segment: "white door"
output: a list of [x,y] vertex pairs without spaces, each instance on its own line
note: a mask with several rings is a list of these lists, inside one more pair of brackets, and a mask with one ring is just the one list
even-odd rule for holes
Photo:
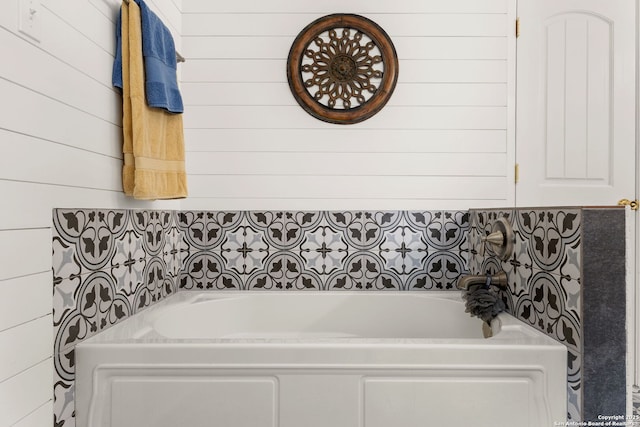
[[636,41],[636,0],[518,0],[518,15],[520,19],[520,35],[517,41],[517,103],[516,160],[519,166],[519,180],[516,186],[516,206],[614,205],[622,198],[635,199]]
[[[636,121],[640,116],[636,110],[637,79],[636,72],[636,50],[640,42],[635,30],[637,17],[636,0],[517,0],[521,34],[517,40],[517,99],[516,160],[519,165],[519,181],[516,186],[516,206],[582,205],[614,205],[621,199],[638,200],[640,155],[636,151]],[[634,283],[640,283],[640,262],[636,259],[640,253],[640,221],[638,211],[628,211],[628,301],[634,301],[627,314],[636,320],[630,330],[630,344],[635,357],[635,383],[640,384],[640,295]]]

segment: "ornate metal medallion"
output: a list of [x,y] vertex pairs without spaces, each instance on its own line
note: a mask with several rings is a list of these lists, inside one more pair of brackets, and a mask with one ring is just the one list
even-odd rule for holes
[[287,74],[289,85],[296,100],[309,114],[323,121],[340,124],[354,124],[370,118],[383,108],[394,90],[398,75],[398,62],[395,49],[388,35],[374,22],[359,15],[347,14],[335,14],[320,18],[304,28],[296,38],[290,50],[287,65]]

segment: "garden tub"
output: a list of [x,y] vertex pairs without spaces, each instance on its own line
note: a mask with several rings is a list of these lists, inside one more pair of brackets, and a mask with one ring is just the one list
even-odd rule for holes
[[181,426],[262,427],[330,427],[518,426],[549,426],[566,421],[566,347],[507,314],[500,314],[483,333],[483,322],[466,314],[460,292],[243,292],[181,292],[76,345],[76,418],[78,427],[170,427]]

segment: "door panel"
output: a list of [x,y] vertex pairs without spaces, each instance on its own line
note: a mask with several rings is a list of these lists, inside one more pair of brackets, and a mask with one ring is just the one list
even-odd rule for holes
[[613,205],[620,199],[633,197],[635,189],[635,3],[631,0],[600,1],[596,0],[518,0],[521,33],[517,43],[517,116],[516,153],[520,179],[516,187],[516,205],[522,206],[575,205]]

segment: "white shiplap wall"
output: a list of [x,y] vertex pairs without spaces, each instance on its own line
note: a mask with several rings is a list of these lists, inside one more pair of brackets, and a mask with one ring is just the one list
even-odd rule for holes
[[[277,0],[238,0],[231,2],[212,2],[208,0],[183,0],[183,50],[188,60],[182,67],[182,88],[186,106],[185,120],[190,196],[181,207],[195,209],[456,209],[513,205],[515,38],[513,34],[516,0],[351,0],[301,1]],[[301,29],[318,17],[338,12],[363,14],[378,23],[391,36],[399,56],[399,79],[395,92],[386,107],[374,117],[357,125],[340,126],[324,123],[306,114],[292,97],[286,78],[286,58],[293,40]]]
[[[114,47],[114,20],[120,3],[116,0],[86,0],[78,1],[40,0],[41,6],[37,13],[41,28],[40,42],[33,41],[18,31],[19,0],[8,0],[0,3],[0,141],[0,277],[0,426],[51,426],[53,381],[52,338],[51,210],[55,207],[152,208],[179,208],[179,202],[145,203],[131,201],[121,193],[121,97],[110,87]],[[182,21],[182,0],[147,0],[150,7],[159,14],[172,30],[179,46]]]

